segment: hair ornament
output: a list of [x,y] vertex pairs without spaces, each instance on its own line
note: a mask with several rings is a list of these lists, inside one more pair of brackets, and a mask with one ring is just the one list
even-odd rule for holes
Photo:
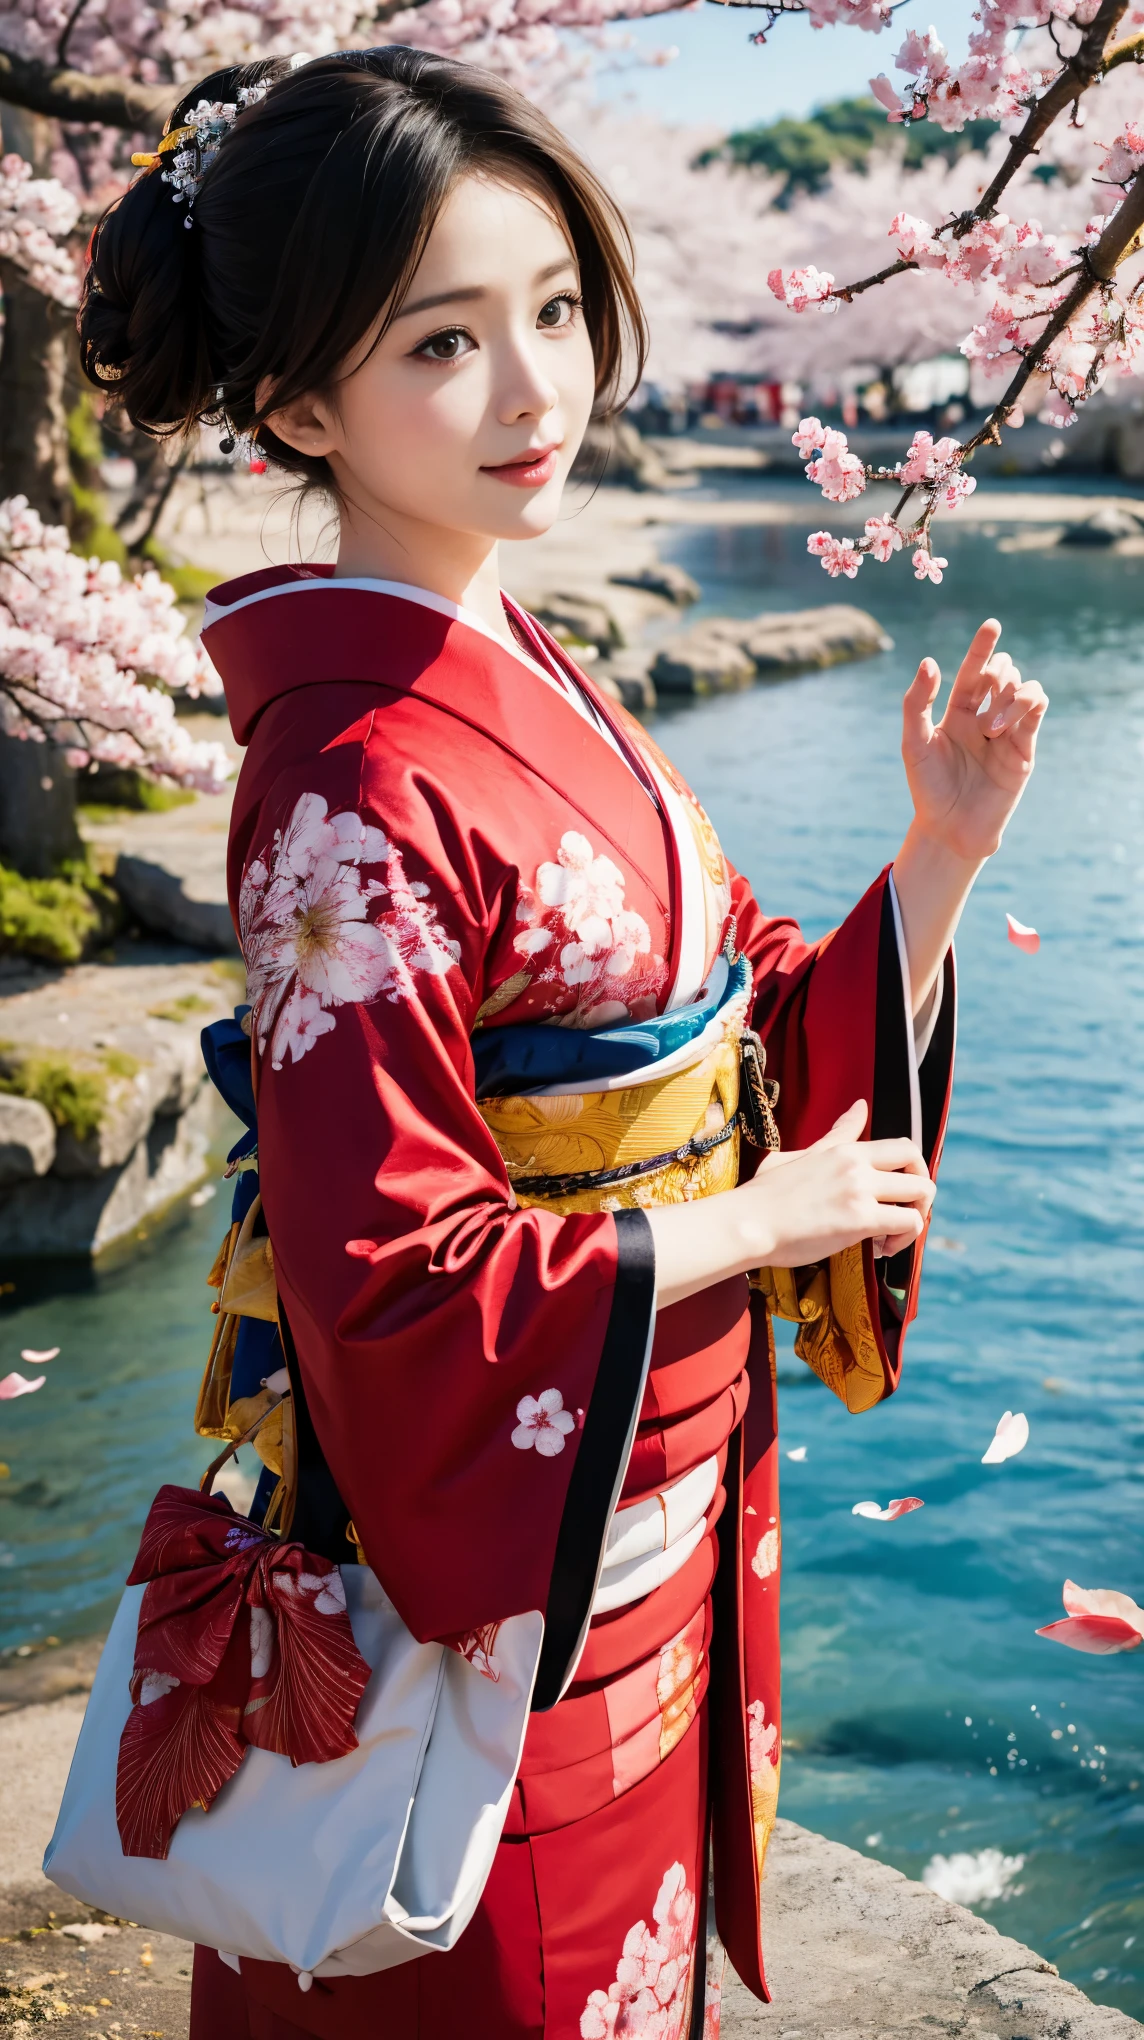
[[188,203],[187,228],[192,224],[191,208],[206,173],[216,159],[221,144],[242,112],[265,97],[267,88],[264,84],[241,89],[235,102],[213,102],[201,100],[184,122],[164,135],[154,152],[133,154],[132,166],[149,170],[160,169],[161,180],[171,186],[175,204]]

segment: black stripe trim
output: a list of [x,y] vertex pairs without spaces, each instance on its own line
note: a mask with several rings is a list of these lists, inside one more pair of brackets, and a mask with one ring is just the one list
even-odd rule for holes
[[932,1167],[940,1129],[955,1041],[956,1017],[956,986],[952,949],[944,960],[940,1007],[929,1046],[919,1068],[919,1083],[922,1118],[922,1148],[928,1166]]
[[611,1310],[593,1391],[584,1421],[558,1535],[545,1620],[545,1632],[532,1704],[533,1711],[545,1711],[557,1704],[587,1627],[601,1567],[607,1533],[629,1459],[643,1393],[655,1315],[655,1252],[651,1228],[642,1209],[628,1208],[616,1212],[617,1265]]
[[877,973],[874,1070],[870,1133],[871,1140],[911,1136],[910,1066],[905,994],[890,883],[888,879],[883,890]]

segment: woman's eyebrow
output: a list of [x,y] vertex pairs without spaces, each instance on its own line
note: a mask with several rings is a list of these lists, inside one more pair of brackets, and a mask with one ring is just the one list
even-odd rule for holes
[[[396,315],[398,319],[412,317],[446,304],[478,301],[488,294],[483,286],[470,286],[429,296],[404,305]],[[566,270],[577,268],[575,257],[571,253],[542,269],[533,279],[534,287],[549,281]]]

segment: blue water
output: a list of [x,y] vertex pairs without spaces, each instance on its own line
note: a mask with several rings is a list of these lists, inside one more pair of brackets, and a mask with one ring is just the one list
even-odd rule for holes
[[[728,848],[770,908],[796,911],[813,935],[831,927],[895,850],[909,814],[897,752],[899,695],[922,650],[948,668],[982,614],[1001,616],[1008,646],[1053,696],[1035,784],[972,900],[959,941],[962,995],[958,1083],[922,1300],[897,1398],[852,1419],[785,1350],[781,1363],[783,1447],[807,1446],[805,1463],[784,1462],[786,1735],[781,1811],[918,1875],[937,1853],[1024,1857],[987,1916],[1042,1951],[1095,1998],[1144,2016],[1144,1656],[1075,1656],[1033,1634],[1059,1614],[1063,1578],[1144,1595],[1144,1262],[1141,1255],[1144,1104],[1138,1017],[1144,1010],[1144,665],[1139,651],[1144,562],[1084,553],[1002,555],[983,537],[941,539],[952,565],[942,589],[916,589],[905,562],[833,585],[804,553],[805,529],[782,527],[677,532],[660,545],[699,576],[710,609],[745,612],[842,598],[870,606],[898,642],[883,658],[661,715],[655,731],[712,811]],[[107,1621],[158,1479],[190,1480],[211,1454],[189,1425],[211,1323],[204,1279],[224,1218],[221,1197],[87,1269],[5,1269],[15,1288],[0,1296],[0,1373],[19,1363],[19,1347],[62,1345],[43,1392],[0,1409],[0,1647],[92,1631]],[[1022,1457],[991,1469],[979,1461],[1004,1408],[1026,1411],[1032,1438]],[[920,1494],[926,1508],[890,1526],[853,1518],[854,1500]],[[1042,931],[1040,956],[1025,957],[1006,943],[1005,909]]]
[[[783,1461],[785,1748],[780,1811],[918,1876],[934,1856],[995,1850],[1025,1862],[986,1913],[1002,1930],[1037,1947],[1094,1997],[1144,2017],[1144,1655],[1081,1657],[1033,1634],[1059,1615],[1062,1580],[1125,1589],[1144,1604],[1144,1207],[1144,1099],[1139,1038],[1144,1009],[1144,663],[1141,656],[1144,562],[1075,551],[1004,556],[985,538],[941,539],[952,566],[941,589],[917,589],[904,561],[831,585],[805,553],[805,528],[695,530],[662,547],[701,580],[707,608],[743,612],[829,599],[863,601],[896,639],[895,651],[861,665],[774,685],[659,718],[657,735],[715,816],[726,848],[770,909],[794,910],[813,936],[833,926],[896,848],[910,813],[898,755],[900,695],[923,651],[935,654],[949,679],[973,625],[992,612],[1006,624],[1005,645],[1052,696],[1033,785],[971,901],[958,942],[961,996],[957,1085],[923,1290],[898,1396],[853,1419],[787,1351],[781,1378],[782,1446],[807,1446],[805,1463]],[[996,1468],[979,1462],[1004,1409],[1025,1410],[1032,1434],[1024,1455]],[[852,1517],[855,1500],[921,1495],[926,1508],[890,1525]],[[1036,958],[1007,944],[1005,910],[1042,932]]]

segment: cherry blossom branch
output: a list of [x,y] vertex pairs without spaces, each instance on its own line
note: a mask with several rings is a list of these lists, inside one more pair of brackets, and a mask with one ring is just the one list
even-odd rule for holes
[[[1027,158],[1037,152],[1045,134],[1063,112],[1096,83],[1103,74],[1105,45],[1127,10],[1128,0],[1104,0],[1091,24],[1084,31],[1077,49],[1057,78],[1032,106],[1023,129],[1011,142],[1004,161],[976,207],[965,217],[968,224],[994,217],[1001,196]],[[968,230],[959,223],[952,229],[956,235]]]
[[147,134],[158,134],[178,95],[178,86],[146,84],[116,75],[91,75],[56,64],[52,65],[0,48],[0,101],[67,122],[97,123],[120,129]]

